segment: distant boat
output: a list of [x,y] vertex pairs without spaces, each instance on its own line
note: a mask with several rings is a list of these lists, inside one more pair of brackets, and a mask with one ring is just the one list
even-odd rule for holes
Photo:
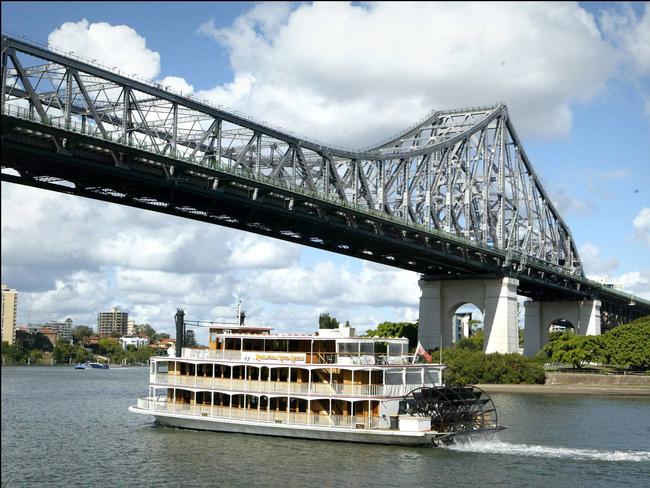
[[75,366],[75,369],[109,369],[109,365],[96,362],[86,362],[84,363],[80,363]]

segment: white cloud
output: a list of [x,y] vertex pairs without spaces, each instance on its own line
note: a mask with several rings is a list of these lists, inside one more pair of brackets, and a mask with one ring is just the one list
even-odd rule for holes
[[592,212],[595,208],[595,206],[592,202],[578,198],[572,195],[560,184],[556,189],[552,191],[551,199],[554,205],[560,214],[564,216],[571,214],[576,214],[581,215]]
[[591,243],[587,243],[579,248],[579,254],[585,271],[591,275],[606,275],[614,271],[619,265],[619,261],[617,257],[614,257],[606,259],[601,256],[601,253],[599,248]]
[[[297,245],[265,237],[258,237],[217,226],[101,202],[29,188],[24,188],[2,183],[2,243],[3,271],[8,266],[38,268],[48,267],[72,272],[79,269],[96,270],[103,266],[127,267],[132,269],[182,273],[203,273],[255,267],[259,269],[275,268],[296,262],[301,254]],[[43,240],[33,238],[35,228],[43,236],[48,236]]]
[[175,76],[167,76],[160,81],[161,86],[180,92],[184,94],[192,94],[194,91],[194,87],[187,82],[184,78]]
[[635,231],[637,237],[645,242],[650,246],[650,208],[645,207],[641,209],[637,216],[633,219],[633,224]]
[[297,266],[265,271],[254,276],[253,281],[244,283],[245,286],[255,289],[258,296],[273,303],[285,303],[289,301],[294,303],[315,304],[326,307],[355,305],[362,306],[390,306],[394,307],[417,306],[420,293],[417,283],[417,277],[415,273],[367,263],[363,263],[361,271],[355,274],[347,267],[326,261],[316,263],[313,267]]
[[125,25],[119,25],[115,26],[104,22],[92,23],[84,19],[78,22],[66,22],[48,36],[48,45],[68,52],[72,52],[85,58],[96,60],[109,67],[115,67],[123,71],[125,75],[136,75],[149,79],[155,78],[160,73],[160,55],[146,47],[146,40],[130,27]]
[[[355,5],[347,3],[315,3],[301,5],[292,11],[283,6],[259,5],[238,18],[231,26],[218,28],[213,21],[204,23],[199,30],[227,48],[235,76],[245,74],[255,80],[248,93],[230,101],[237,107],[309,134],[341,143],[373,142],[380,135],[387,135],[417,120],[433,108],[449,108],[506,101],[511,108],[517,125],[523,133],[544,136],[566,135],[571,127],[571,103],[590,98],[602,87],[615,66],[616,54],[612,46],[604,42],[593,18],[575,3],[562,4],[378,3]],[[217,102],[228,103],[220,96]]]
[[622,3],[610,10],[605,10],[601,13],[600,20],[603,32],[614,40],[628,56],[634,70],[641,75],[650,75],[650,3],[645,3],[643,15],[637,15],[629,3]]

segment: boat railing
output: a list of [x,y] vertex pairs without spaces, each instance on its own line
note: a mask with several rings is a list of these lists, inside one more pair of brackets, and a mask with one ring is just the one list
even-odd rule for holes
[[144,397],[138,399],[137,406],[142,409],[153,412],[172,413],[192,416],[224,419],[247,420],[264,423],[278,423],[296,425],[308,425],[356,429],[374,429],[382,427],[387,427],[379,416],[341,415],[318,414],[314,413],[278,411],[258,408],[243,408],[213,405],[182,403]]
[[420,384],[392,385],[370,384],[344,384],[340,383],[308,382],[267,381],[263,380],[238,379],[185,375],[172,375],[165,373],[157,373],[152,375],[151,382],[158,385],[174,386],[220,390],[263,393],[298,394],[321,394],[327,396],[339,395],[358,396],[402,396],[411,390],[424,385]]
[[[414,355],[388,355],[385,353],[366,353],[362,354],[352,353],[321,353],[287,352],[287,354],[305,354],[304,362],[310,364],[335,364],[358,365],[405,365],[412,364]],[[281,351],[223,350],[188,348],[182,348],[182,357],[190,359],[216,359],[258,363],[248,359],[250,353],[262,353],[281,354]]]

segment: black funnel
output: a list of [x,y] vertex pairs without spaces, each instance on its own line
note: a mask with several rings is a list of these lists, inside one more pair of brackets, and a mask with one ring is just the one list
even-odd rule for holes
[[181,357],[184,335],[185,335],[184,312],[183,308],[178,308],[175,315],[176,333],[176,344],[175,348],[176,352],[176,357]]

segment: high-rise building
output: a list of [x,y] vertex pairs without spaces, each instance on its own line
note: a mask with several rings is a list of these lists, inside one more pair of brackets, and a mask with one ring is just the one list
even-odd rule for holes
[[120,312],[119,308],[113,308],[111,312],[102,312],[98,314],[97,325],[98,335],[109,335],[113,333],[118,333],[121,335],[126,335],[128,326],[128,312]]
[[14,342],[17,311],[17,290],[8,288],[6,285],[2,284],[1,287],[2,300],[1,307],[1,333],[2,341],[5,341],[11,344]]
[[44,324],[45,327],[47,327],[58,330],[58,338],[64,340],[68,342],[72,342],[72,335],[73,321],[71,318],[67,318],[64,322],[53,321],[49,321]]

